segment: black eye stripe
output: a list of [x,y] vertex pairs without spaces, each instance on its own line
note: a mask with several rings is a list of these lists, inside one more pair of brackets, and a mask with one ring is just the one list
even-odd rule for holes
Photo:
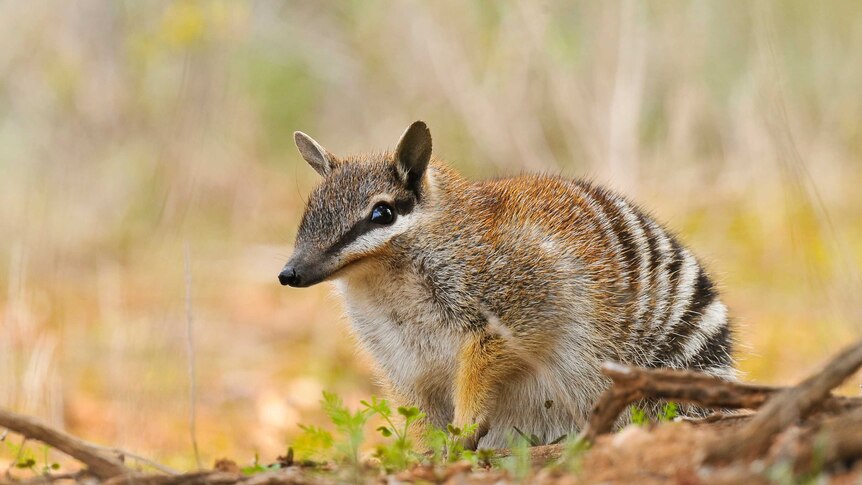
[[[326,254],[336,254],[364,234],[378,228],[389,227],[371,223],[368,216],[366,215],[341,236],[330,248],[326,250]],[[411,198],[397,199],[391,203],[397,214],[401,216],[411,213],[415,206],[415,201]]]

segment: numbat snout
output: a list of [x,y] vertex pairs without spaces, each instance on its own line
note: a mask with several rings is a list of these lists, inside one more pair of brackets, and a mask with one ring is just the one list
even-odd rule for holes
[[362,346],[372,355],[393,399],[420,407],[435,426],[480,424],[473,446],[503,447],[515,427],[548,443],[582,428],[598,396],[609,384],[598,369],[605,360],[647,367],[688,368],[729,379],[734,377],[727,313],[709,276],[689,249],[630,201],[592,183],[555,176],[535,175],[469,182],[432,155],[431,135],[424,122],[416,121],[404,132],[394,152],[339,158],[299,131],[294,137],[301,155],[323,178],[311,194],[298,231],[294,253],[278,277],[283,286],[304,287],[331,280],[345,300],[352,327]]

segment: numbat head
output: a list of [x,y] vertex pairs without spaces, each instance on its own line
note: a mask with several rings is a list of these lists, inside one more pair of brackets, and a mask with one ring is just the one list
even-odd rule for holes
[[303,132],[295,132],[295,141],[303,158],[325,179],[311,195],[297,235],[296,252],[279,276],[281,284],[299,287],[305,287],[330,278],[351,264],[373,256],[383,250],[391,239],[409,229],[416,218],[413,213],[423,193],[425,176],[431,155],[431,135],[424,123],[416,121],[404,134],[393,155],[374,156],[340,161]]
[[296,239],[295,251],[278,278],[283,285],[302,287],[333,280],[344,299],[352,327],[363,347],[373,355],[383,379],[395,399],[421,407],[435,426],[480,424],[470,446],[504,447],[515,427],[548,443],[583,427],[596,400],[609,383],[599,370],[605,360],[650,367],[689,368],[732,380],[734,375],[727,312],[707,274],[693,254],[670,233],[626,199],[585,181],[539,175],[475,182],[468,181],[431,156],[431,132],[420,120],[406,129],[393,153],[338,158],[301,131],[294,138],[303,157],[324,179],[311,194]]

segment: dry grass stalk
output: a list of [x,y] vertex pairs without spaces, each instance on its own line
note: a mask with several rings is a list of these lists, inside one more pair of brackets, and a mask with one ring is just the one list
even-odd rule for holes
[[192,300],[192,281],[190,255],[190,248],[187,242],[184,245],[184,265],[186,292],[185,297],[187,344],[188,363],[190,408],[189,413],[189,431],[196,463],[198,468],[202,468],[197,439],[196,426],[196,384],[195,351],[193,325]]

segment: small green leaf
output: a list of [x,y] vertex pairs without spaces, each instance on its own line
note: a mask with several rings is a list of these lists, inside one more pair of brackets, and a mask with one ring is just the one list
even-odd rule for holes
[[530,442],[530,437],[527,435],[516,426],[513,426],[514,431],[524,440],[528,442]]
[[372,396],[371,402],[370,402],[364,400],[359,402],[367,409],[365,410],[379,415],[384,418],[389,418],[392,414],[391,409],[387,400],[383,399],[379,399],[375,396]]
[[246,466],[241,468],[241,472],[245,475],[253,475],[265,471],[264,468],[259,465],[255,464],[257,465]]
[[478,423],[475,423],[471,424],[465,425],[461,431],[463,436],[467,437],[471,436],[477,431],[479,426]]
[[51,469],[55,470],[59,470],[61,466],[60,465],[59,463],[52,463],[50,466]]
[[298,425],[303,432],[293,443],[293,447],[297,455],[302,459],[325,459],[330,449],[334,446],[335,440],[334,436],[328,431],[315,426]]
[[414,407],[408,407],[400,406],[398,409],[398,413],[408,419],[413,418],[419,415],[421,411],[417,407],[413,406]]
[[450,423],[451,424],[447,424],[447,431],[448,431],[450,435],[456,436],[460,436],[461,434],[461,429],[457,427]]
[[564,434],[547,444],[551,445],[558,444],[564,441],[568,436],[567,434]]
[[376,429],[385,437],[389,437],[393,435],[392,431],[389,428],[384,426],[381,426]]

